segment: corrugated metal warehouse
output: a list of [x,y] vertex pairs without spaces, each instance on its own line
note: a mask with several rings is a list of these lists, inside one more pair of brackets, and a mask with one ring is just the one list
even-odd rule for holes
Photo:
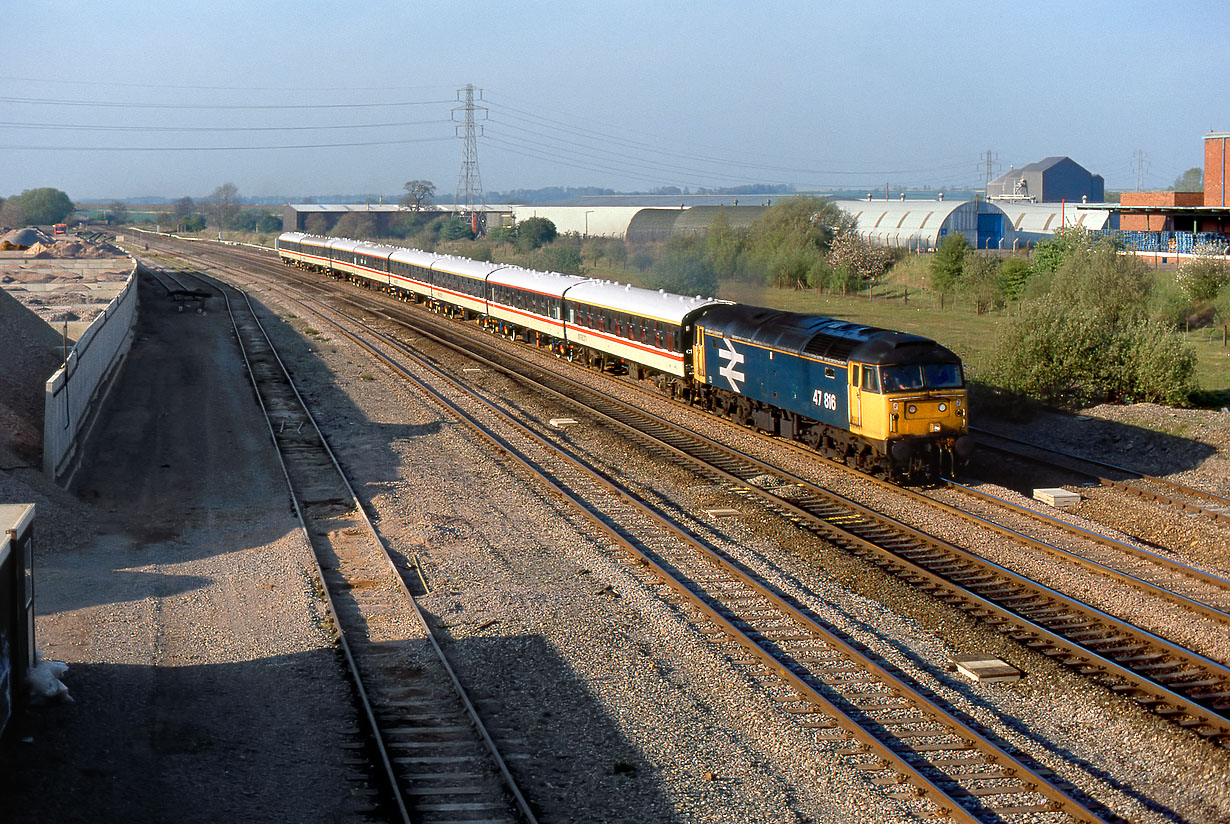
[[992,200],[1026,200],[1040,203],[1061,201],[1078,202],[1084,200],[1101,203],[1104,199],[1104,179],[1099,175],[1093,174],[1068,157],[1054,156],[1025,166],[1020,170],[1012,169],[987,184],[987,197]]
[[996,201],[995,205],[1006,214],[1016,234],[1017,241],[1021,244],[1033,244],[1051,236],[1062,226],[1078,226],[1089,230],[1118,229],[1118,221],[1113,212],[1104,208],[1090,208],[1076,204],[1040,204],[1018,201]]
[[870,242],[891,247],[918,250],[934,249],[945,236],[960,231],[975,248],[1014,249],[1018,246],[1015,229],[1003,211],[996,205],[983,200],[961,201],[926,200],[865,200],[861,201],[834,201],[837,206],[857,219],[857,233]]

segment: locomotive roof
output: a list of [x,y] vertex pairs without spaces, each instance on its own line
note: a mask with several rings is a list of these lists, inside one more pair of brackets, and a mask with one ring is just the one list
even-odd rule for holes
[[712,298],[682,296],[662,291],[655,291],[610,281],[586,280],[568,289],[565,296],[567,300],[585,303],[609,309],[676,324],[683,324],[689,315],[706,306],[724,303]]
[[755,343],[796,354],[812,356],[842,363],[852,360],[876,364],[960,361],[957,356],[931,339],[915,335],[827,317],[736,304],[713,307],[706,311],[702,322],[707,330],[737,340]]

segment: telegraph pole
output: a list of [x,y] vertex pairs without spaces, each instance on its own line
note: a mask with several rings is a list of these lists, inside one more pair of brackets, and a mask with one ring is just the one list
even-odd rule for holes
[[470,214],[473,229],[477,233],[481,230],[480,221],[485,202],[479,169],[476,137],[483,133],[483,127],[476,124],[476,113],[481,112],[484,120],[489,109],[475,104],[475,92],[478,100],[482,101],[482,89],[477,89],[470,83],[458,91],[458,101],[464,91],[464,103],[452,109],[454,122],[458,111],[464,113],[464,120],[455,126],[455,134],[463,139],[463,157],[459,173],[454,202],[457,206]]

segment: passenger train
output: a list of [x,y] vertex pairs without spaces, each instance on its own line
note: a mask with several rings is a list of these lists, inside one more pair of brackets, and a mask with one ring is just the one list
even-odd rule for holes
[[974,451],[962,365],[955,353],[924,337],[827,318],[644,289],[612,282],[361,241],[288,232],[277,238],[278,254],[285,263],[389,292],[442,313],[476,321],[514,338],[551,349],[562,358],[652,382],[663,392],[742,424],[808,444],[825,455],[898,482],[926,483],[963,465]]

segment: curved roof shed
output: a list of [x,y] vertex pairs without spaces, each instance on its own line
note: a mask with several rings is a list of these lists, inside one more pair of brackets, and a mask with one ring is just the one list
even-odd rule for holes
[[917,200],[862,200],[858,201],[834,201],[837,206],[857,220],[857,233],[870,242],[880,245],[920,250],[935,249],[945,235],[962,232],[975,248],[1014,248],[1016,233],[1003,211],[996,205],[983,200],[963,201]]

